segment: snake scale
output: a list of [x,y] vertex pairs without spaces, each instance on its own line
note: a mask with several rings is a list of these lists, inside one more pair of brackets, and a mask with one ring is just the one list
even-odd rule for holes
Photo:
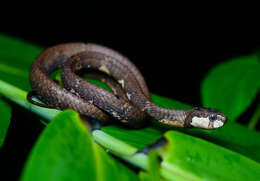
[[[129,59],[118,52],[109,48],[99,45],[91,43],[64,43],[48,48],[38,55],[31,67],[30,78],[31,85],[33,90],[38,97],[49,105],[62,110],[70,108],[75,110],[80,114],[97,120],[104,124],[108,122],[113,118],[132,128],[136,128],[140,127],[146,123],[148,118],[152,117],[161,123],[176,127],[195,127],[207,129],[215,129],[223,126],[226,121],[226,116],[217,110],[208,108],[196,108],[185,110],[168,109],[160,107],[151,102],[148,89],[143,77],[140,72],[136,67]],[[102,72],[108,76],[92,73],[84,76],[93,76],[108,84],[112,91],[110,92],[83,79],[78,73],[84,69]],[[49,77],[49,74],[62,67],[62,80],[64,87],[58,84]]]

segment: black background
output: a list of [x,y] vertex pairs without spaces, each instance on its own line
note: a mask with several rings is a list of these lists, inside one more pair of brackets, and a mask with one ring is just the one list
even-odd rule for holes
[[[118,50],[130,58],[142,72],[146,80],[151,92],[178,100],[193,105],[200,105],[200,82],[207,73],[213,66],[230,58],[255,52],[260,44],[258,36],[253,26],[256,22],[249,22],[234,18],[226,19],[226,17],[218,18],[209,17],[205,14],[198,17],[196,13],[185,17],[181,14],[173,14],[162,16],[156,16],[159,14],[156,10],[150,15],[136,15],[134,8],[129,15],[122,10],[118,13],[116,8],[113,9],[115,16],[109,16],[110,12],[107,10],[101,15],[88,15],[83,12],[90,10],[91,8],[75,10],[73,6],[69,11],[64,11],[54,18],[49,13],[48,9],[30,12],[26,17],[19,17],[20,10],[14,19],[25,19],[37,16],[33,24],[22,21],[19,23],[1,25],[1,32],[27,41],[40,46],[47,47],[60,43],[80,41],[85,42],[93,42],[102,44]],[[0,164],[4,169],[1,170],[2,177],[6,176],[10,180],[17,179],[29,152],[32,146],[43,128],[37,117],[28,112],[16,105],[13,105],[13,115],[12,120],[4,147],[0,151]],[[100,9],[98,7],[97,12],[101,12],[106,9],[106,5],[102,5]],[[78,16],[71,16],[76,13]]]
[[208,71],[215,65],[221,62],[237,56],[246,55],[255,51],[259,44],[258,36],[249,31],[244,31],[245,25],[241,24],[231,26],[227,23],[209,23],[206,21],[198,21],[176,22],[176,19],[167,19],[150,16],[124,16],[111,18],[104,17],[98,18],[93,18],[87,17],[83,22],[79,23],[79,21],[63,23],[59,22],[56,23],[45,21],[35,24],[14,24],[3,27],[3,30],[6,34],[20,38],[43,47],[48,47],[60,43],[80,41],[83,42],[93,42],[105,45],[119,51],[130,58],[142,72],[151,91],[152,92],[191,104],[196,105],[200,105],[200,95],[199,91],[201,81]]

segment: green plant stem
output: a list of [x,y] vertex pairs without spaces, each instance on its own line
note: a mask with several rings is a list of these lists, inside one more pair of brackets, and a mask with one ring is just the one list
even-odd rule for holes
[[[92,133],[93,138],[100,144],[104,147],[108,149],[118,153],[122,155],[127,155],[129,156],[134,154],[137,150],[137,149],[132,146],[129,145],[109,135],[101,130],[94,130]],[[121,149],[118,149],[119,148]]]
[[248,127],[251,129],[255,129],[256,126],[260,118],[260,103],[259,103],[256,109],[256,110],[253,115],[249,122]]
[[115,138],[100,130],[94,130],[92,133],[93,139],[100,145],[107,149],[108,151],[126,161],[142,169],[144,169],[146,170],[148,166],[148,160],[147,155],[145,155],[141,153],[135,154],[135,153],[137,150],[138,149],[125,143]]
[[27,92],[16,87],[8,83],[1,80],[0,81],[0,94],[9,99],[15,103],[33,112],[49,121],[53,119],[60,111],[58,110],[45,108],[34,105],[28,102],[26,98],[27,96]]

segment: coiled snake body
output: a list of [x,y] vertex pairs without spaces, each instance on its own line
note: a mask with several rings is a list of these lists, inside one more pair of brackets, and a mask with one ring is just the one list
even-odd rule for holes
[[[119,53],[113,50],[103,46],[94,44],[74,43],[67,43],[54,46],[47,49],[40,54],[35,60],[31,67],[30,80],[33,90],[40,99],[44,100],[47,104],[60,109],[65,109],[70,108],[75,110],[80,114],[98,120],[102,123],[110,122],[111,116],[128,126],[134,128],[142,126],[146,121],[149,116],[164,124],[176,127],[197,127],[207,129],[214,129],[223,126],[226,120],[226,116],[214,109],[196,108],[185,110],[166,109],[153,104],[150,99],[149,92],[143,77],[137,68],[133,65],[131,61]],[[86,81],[77,74],[83,69],[93,69],[106,73],[109,77],[99,76],[99,79],[107,83],[113,91],[112,93]],[[62,68],[62,77],[64,88],[49,78],[49,74],[59,68]]]

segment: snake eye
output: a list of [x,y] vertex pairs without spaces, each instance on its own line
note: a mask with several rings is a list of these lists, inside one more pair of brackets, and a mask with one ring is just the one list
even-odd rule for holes
[[209,117],[209,119],[213,121],[217,119],[217,115],[215,114],[210,114]]

